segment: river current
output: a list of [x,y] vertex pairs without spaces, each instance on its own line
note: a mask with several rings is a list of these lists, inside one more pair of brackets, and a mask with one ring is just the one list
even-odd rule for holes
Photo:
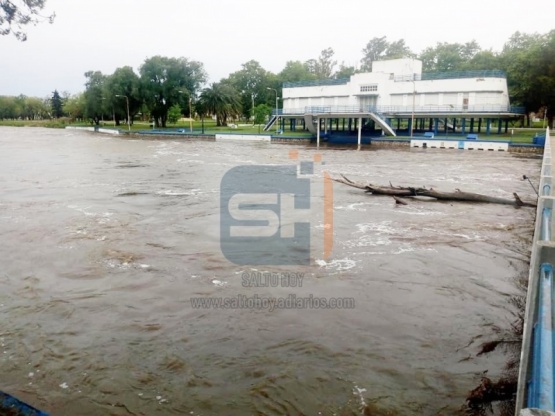
[[[481,344],[507,336],[519,312],[511,300],[524,294],[519,282],[526,276],[535,210],[502,205],[420,201],[398,206],[391,197],[370,196],[357,189],[334,183],[333,249],[328,259],[315,250],[309,266],[248,266],[234,264],[223,255],[220,240],[220,186],[223,176],[236,166],[276,166],[323,159],[314,172],[314,183],[321,183],[323,171],[377,184],[424,186],[447,191],[462,190],[509,198],[516,192],[525,200],[534,200],[535,192],[522,177],[523,173],[537,183],[541,159],[509,153],[424,149],[320,148],[311,145],[112,137],[76,131],[4,127],[0,131],[0,388],[54,415],[442,415],[463,414],[466,397],[485,373],[492,378],[500,377],[508,358],[503,349],[479,355]],[[192,299],[285,298],[298,297],[354,301],[349,307],[195,308]],[[321,201],[324,188],[313,185],[310,198]],[[323,234],[322,217],[314,216],[316,234]],[[301,278],[284,284],[282,276]],[[291,150],[298,152],[298,161],[291,161]]]

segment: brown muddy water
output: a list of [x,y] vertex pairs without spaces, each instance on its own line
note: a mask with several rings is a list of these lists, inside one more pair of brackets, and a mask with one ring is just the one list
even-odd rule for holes
[[[483,343],[507,337],[519,312],[512,299],[524,294],[517,282],[526,275],[535,210],[496,205],[413,201],[407,206],[396,206],[391,198],[369,196],[356,189],[334,184],[334,248],[328,260],[315,253],[309,267],[249,267],[232,264],[222,254],[219,239],[219,197],[221,177],[235,165],[290,165],[289,150],[298,150],[300,160],[312,160],[317,149],[304,145],[111,138],[79,132],[20,128],[0,128],[0,388],[56,415],[442,415],[465,414],[465,399],[484,374],[493,379],[500,377],[509,358],[504,348],[478,356]],[[323,167],[331,173],[380,184],[428,186],[443,190],[461,189],[510,198],[514,191],[528,201],[536,196],[528,183],[521,180],[524,173],[537,183],[541,160],[537,156],[424,149],[389,150],[322,148]],[[354,309],[193,309],[192,297],[285,297],[293,294],[298,297],[353,298]],[[246,287],[241,275],[257,271],[303,273],[302,287]],[[312,199],[322,199],[322,187],[313,187]],[[316,228],[322,230],[321,218],[316,218]]]

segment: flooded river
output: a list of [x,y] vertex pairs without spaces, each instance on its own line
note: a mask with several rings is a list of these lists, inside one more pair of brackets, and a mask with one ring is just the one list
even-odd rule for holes
[[[507,336],[518,312],[511,299],[524,293],[517,283],[526,274],[535,210],[496,205],[414,201],[398,207],[391,198],[365,195],[362,191],[335,183],[333,249],[329,259],[314,253],[309,266],[240,266],[225,259],[220,244],[220,181],[236,165],[291,165],[290,150],[298,150],[299,160],[313,160],[317,149],[307,145],[114,138],[73,131],[0,127],[0,388],[56,415],[462,415],[467,393],[479,384],[482,374],[499,378],[508,359],[503,349],[479,356],[481,344]],[[323,148],[319,152],[329,173],[380,184],[430,186],[442,190],[459,189],[510,198],[515,191],[525,200],[535,199],[534,190],[521,178],[524,173],[537,183],[540,158],[503,153],[415,149],[392,150]],[[290,296],[352,299],[354,308],[193,308],[191,298],[284,297]],[[252,272],[295,273],[302,278],[297,287],[245,284],[244,275]],[[313,199],[321,199],[323,188],[314,186]]]

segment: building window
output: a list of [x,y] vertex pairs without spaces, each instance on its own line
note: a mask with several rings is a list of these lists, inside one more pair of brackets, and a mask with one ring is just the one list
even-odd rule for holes
[[371,84],[367,85],[361,85],[360,88],[360,92],[374,92],[378,91],[378,85],[376,84]]

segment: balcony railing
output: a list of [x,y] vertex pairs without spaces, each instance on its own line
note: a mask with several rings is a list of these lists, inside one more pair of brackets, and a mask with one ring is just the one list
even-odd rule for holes
[[[394,116],[399,115],[409,115],[414,111],[415,114],[423,113],[428,114],[445,114],[454,113],[458,114],[465,113],[490,113],[495,114],[499,113],[521,115],[525,114],[525,108],[507,105],[479,105],[469,106],[437,105],[415,106],[408,106],[311,106],[299,108],[292,108],[280,109],[277,114],[282,115],[324,114],[348,114],[367,113],[371,112]],[[272,114],[276,115],[275,109]]]
[[283,82],[283,88],[309,87],[316,86],[325,86],[342,85],[346,85],[350,80],[350,78],[340,78],[336,79],[312,80],[307,81],[289,82]]

